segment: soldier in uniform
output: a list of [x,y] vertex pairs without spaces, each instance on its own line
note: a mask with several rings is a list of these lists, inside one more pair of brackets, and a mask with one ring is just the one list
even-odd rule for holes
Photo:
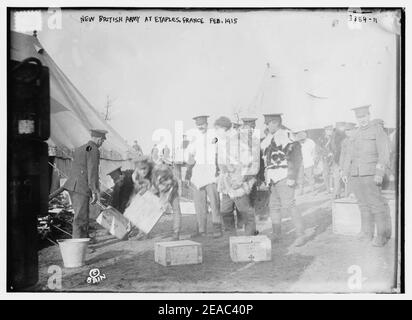
[[294,244],[296,246],[302,246],[307,242],[308,236],[305,235],[305,229],[301,213],[296,210],[295,205],[295,189],[302,160],[302,156],[300,144],[292,139],[292,132],[282,125],[282,114],[264,114],[265,123],[268,127],[269,133],[261,143],[261,147],[263,154],[265,165],[265,170],[266,184],[270,186],[270,197],[269,204],[272,222],[272,240],[276,241],[280,240],[282,215],[290,215],[296,228],[297,238]]
[[332,135],[332,147],[333,159],[331,169],[333,180],[333,198],[337,199],[341,197],[342,183],[340,170],[339,163],[341,148],[342,141],[346,138],[345,131],[345,122],[337,122],[335,129]]
[[116,209],[123,214],[128,205],[131,197],[132,197],[134,189],[134,183],[132,178],[133,170],[122,171],[120,166],[107,174],[112,178],[114,185],[112,189],[111,196],[109,203],[112,207]]
[[332,138],[333,132],[333,126],[329,125],[324,128],[324,134],[319,140],[318,144],[323,167],[323,178],[327,193],[331,193],[331,178],[333,162]]
[[106,139],[106,135],[107,131],[103,130],[97,130],[93,129],[91,132],[91,140],[85,144],[75,149],[72,164],[71,172],[67,181],[65,182],[64,187],[69,192],[74,212],[73,227],[72,238],[89,238],[88,230],[89,224],[89,204],[94,204],[100,200],[99,169],[100,154],[99,149]]
[[235,130],[239,130],[241,127],[242,126],[241,123],[233,121],[232,124],[232,128]]
[[299,190],[300,195],[304,195],[304,189],[305,181],[307,181],[309,185],[310,192],[313,192],[315,188],[314,169],[315,159],[316,145],[314,141],[308,137],[306,131],[301,131],[296,134],[296,140],[300,142],[303,160],[299,174]]
[[217,148],[219,175],[217,180],[218,184],[218,191],[222,194],[221,205],[221,211],[225,224],[229,227],[234,226],[234,216],[233,214],[235,207],[238,214],[238,227],[245,228],[246,235],[255,235],[256,230],[255,219],[255,211],[250,202],[250,194],[256,182],[256,178],[259,168],[259,140],[255,137],[251,136],[249,141],[249,130],[242,130],[239,132],[232,128],[230,119],[225,117],[220,117],[215,122],[215,126],[218,139]]
[[208,200],[209,201],[212,214],[213,234],[214,237],[219,237],[223,235],[222,230],[222,225],[220,211],[220,200],[216,183],[217,170],[216,161],[216,137],[212,130],[208,129],[208,116],[202,115],[194,118],[197,129],[197,134],[187,148],[187,152],[185,152],[186,162],[190,167],[189,173],[191,185],[193,186],[193,197],[195,209],[197,217],[197,232],[193,235],[194,237],[205,236],[207,232],[206,228],[207,224]]
[[[349,151],[350,146],[353,144],[353,134],[355,130],[356,124],[351,122],[347,122],[346,124],[345,122],[345,137],[341,144],[341,150],[339,160],[340,177],[341,176],[343,175],[344,161],[344,160],[346,156]],[[347,197],[353,192],[352,187],[351,177],[348,177],[348,180],[346,184],[345,182],[345,187],[344,196]]]
[[349,175],[352,178],[353,190],[358,201],[361,214],[361,232],[359,236],[360,239],[372,240],[376,224],[377,229],[377,235],[373,242],[374,246],[381,247],[385,245],[391,236],[391,225],[389,209],[387,202],[381,193],[381,187],[385,170],[389,164],[389,155],[390,153],[387,136],[382,127],[382,126],[370,120],[369,105],[352,109],[355,113],[359,126],[354,134],[353,143],[346,156],[344,162],[343,180],[347,183]]

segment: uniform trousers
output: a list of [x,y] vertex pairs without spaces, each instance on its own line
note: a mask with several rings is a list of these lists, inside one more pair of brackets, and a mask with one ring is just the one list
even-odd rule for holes
[[381,192],[381,187],[374,182],[374,176],[370,175],[371,176],[352,176],[351,180],[353,191],[358,201],[361,214],[361,231],[371,237],[374,233],[376,224],[377,236],[391,238],[391,218],[388,204]]
[[198,232],[202,233],[206,233],[207,219],[207,215],[208,209],[207,200],[209,199],[211,209],[212,217],[212,223],[217,224],[221,224],[220,205],[219,193],[218,193],[216,184],[212,183],[201,188],[193,190],[193,197],[194,203],[197,219]]
[[291,217],[296,229],[297,235],[302,235],[304,232],[304,228],[303,219],[300,212],[297,211],[295,205],[295,187],[287,186],[287,179],[283,179],[278,182],[272,183],[270,188],[271,192],[270,194],[269,205],[272,223],[272,224],[277,225],[281,224],[282,217],[289,216]]
[[89,236],[88,232],[89,226],[89,205],[90,197],[86,195],[77,192],[69,191],[70,198],[72,203],[72,205],[74,212],[74,216],[72,226],[72,238],[88,238]]
[[251,203],[249,194],[246,194],[240,197],[230,198],[227,194],[223,194],[221,204],[221,210],[225,227],[232,228],[235,226],[234,219],[234,209],[236,206],[238,216],[237,218],[239,223],[237,224],[240,226],[245,225],[245,231],[247,235],[254,235],[256,230],[255,215],[255,210]]

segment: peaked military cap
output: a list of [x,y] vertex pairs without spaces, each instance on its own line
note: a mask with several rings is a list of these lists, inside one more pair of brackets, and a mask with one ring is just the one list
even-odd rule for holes
[[362,106],[350,109],[353,110],[355,112],[355,116],[358,117],[362,117],[369,114],[370,113],[369,111],[370,105],[364,105],[366,106]]
[[243,124],[246,125],[255,126],[256,124],[256,122],[257,118],[242,118]]
[[105,130],[95,129],[91,129],[90,132],[91,132],[91,136],[94,137],[102,138],[106,138],[106,134],[109,132]]
[[273,114],[264,114],[263,117],[264,115],[264,120],[265,124],[267,124],[271,121],[276,120],[280,120],[282,119],[282,115],[284,114],[281,113],[277,113]]
[[195,120],[196,125],[201,125],[207,123],[207,120],[209,116],[205,115],[199,115],[201,116],[197,116],[192,119]]

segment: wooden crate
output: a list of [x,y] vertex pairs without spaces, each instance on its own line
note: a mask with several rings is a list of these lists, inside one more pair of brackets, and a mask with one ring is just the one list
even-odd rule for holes
[[124,239],[128,233],[129,220],[122,215],[119,211],[114,208],[109,206],[107,209],[102,210],[96,220],[99,224],[107,230],[118,239]]
[[136,195],[131,202],[131,204],[127,207],[125,211],[124,216],[130,220],[133,225],[137,227],[146,234],[150,232],[158,221],[167,208],[161,201],[158,197],[149,191],[142,195]]
[[[335,234],[350,235],[357,235],[361,230],[361,220],[359,207],[356,198],[342,198],[334,201],[332,205],[332,217],[333,231]],[[394,199],[388,200],[388,204],[390,211],[392,230],[394,233],[396,224],[396,203]],[[387,199],[389,198],[385,196]]]
[[193,264],[199,264],[203,262],[202,253],[202,249],[201,244],[193,241],[187,240],[177,241],[163,242],[155,243],[155,261],[160,264],[166,266],[184,265]]
[[239,236],[237,237],[230,237],[230,255],[231,259],[235,262],[266,261],[271,261],[271,243],[270,239],[266,236]]

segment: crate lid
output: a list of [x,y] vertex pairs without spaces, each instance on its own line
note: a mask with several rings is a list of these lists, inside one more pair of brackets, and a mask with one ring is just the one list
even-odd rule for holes
[[189,246],[193,246],[193,245],[197,246],[201,246],[201,244],[197,242],[189,240],[181,240],[177,241],[172,241],[158,242],[154,244],[157,246],[170,247]]
[[270,240],[267,236],[263,235],[258,235],[256,236],[236,236],[230,237],[230,243],[250,243],[270,241]]

